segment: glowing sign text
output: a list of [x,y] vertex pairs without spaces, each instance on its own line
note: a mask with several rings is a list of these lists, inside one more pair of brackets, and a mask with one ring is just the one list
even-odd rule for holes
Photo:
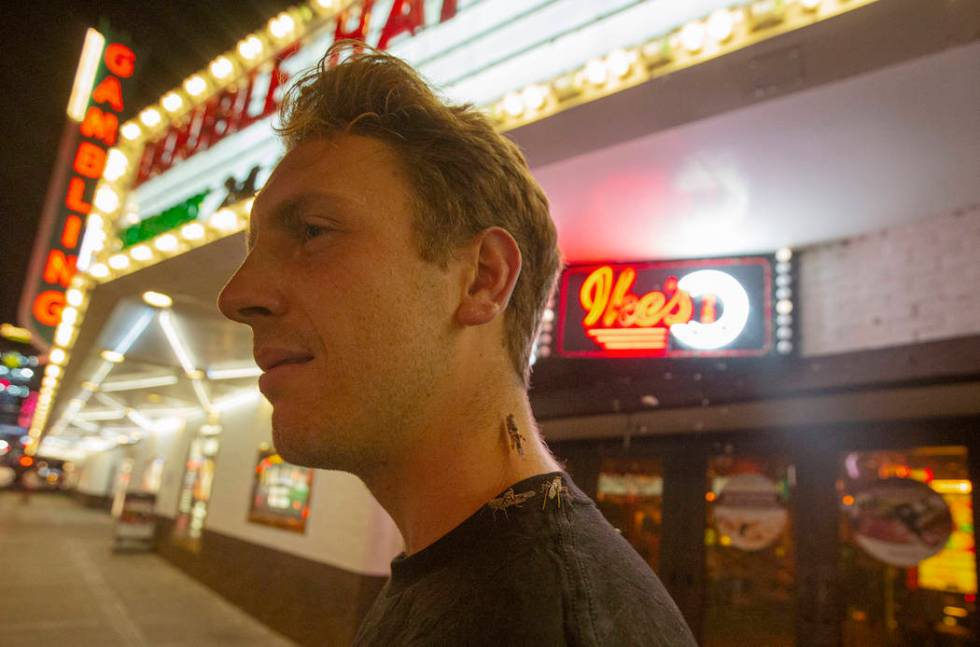
[[667,263],[609,264],[569,268],[562,276],[559,330],[559,353],[566,356],[598,357],[603,356],[637,356],[660,357],[670,356],[766,354],[770,346],[770,266],[767,258]]

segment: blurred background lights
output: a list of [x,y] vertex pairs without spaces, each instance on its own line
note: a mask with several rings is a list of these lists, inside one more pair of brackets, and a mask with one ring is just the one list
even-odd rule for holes
[[152,249],[148,246],[144,244],[137,244],[130,250],[130,254],[134,260],[143,262],[151,259],[153,255]]
[[698,20],[687,24],[683,27],[680,33],[680,41],[685,50],[691,53],[695,53],[701,50],[703,46],[705,38],[705,28]]
[[154,240],[154,245],[160,252],[173,252],[179,247],[179,241],[173,234],[163,234]]
[[727,40],[732,36],[735,20],[735,15],[733,11],[727,8],[724,8],[713,11],[710,15],[707,22],[707,31],[717,42],[723,42]]
[[121,126],[120,130],[123,137],[128,140],[132,141],[140,137],[142,131],[139,125],[133,122],[127,122]]
[[548,89],[539,85],[531,85],[524,89],[522,93],[522,98],[526,106],[532,110],[538,110],[544,106],[548,95]]
[[520,95],[516,93],[511,93],[506,96],[503,102],[503,107],[507,114],[512,117],[519,117],[524,111],[524,102]]
[[236,230],[239,225],[237,216],[231,209],[223,208],[214,213],[208,222],[215,228],[221,231],[227,232]]
[[110,181],[115,181],[119,179],[126,173],[129,163],[128,158],[122,152],[115,148],[109,150],[107,155],[106,164],[103,173],[103,177]]
[[125,358],[123,354],[112,350],[106,349],[101,352],[100,357],[105,360],[109,362],[117,364],[123,362]]
[[115,254],[108,259],[108,263],[109,267],[115,270],[123,270],[129,267],[130,261],[128,257],[124,254]]
[[118,194],[110,186],[101,186],[96,192],[94,198],[93,203],[96,208],[107,213],[112,213],[116,211],[120,205],[120,200]]
[[240,55],[245,59],[250,61],[256,59],[261,55],[263,47],[261,40],[257,36],[251,35],[239,42],[237,49]]
[[172,304],[172,298],[166,294],[154,291],[145,291],[142,295],[144,302],[154,307],[161,308],[169,308]]
[[607,65],[611,74],[617,78],[623,78],[629,73],[635,58],[633,54],[622,49],[617,49],[610,53],[607,59]]
[[207,87],[207,84],[203,77],[195,74],[184,81],[183,87],[188,94],[193,97],[197,97],[204,93]]
[[164,95],[161,100],[161,104],[166,111],[173,112],[180,110],[183,105],[183,100],[178,93],[172,91]]
[[193,222],[195,223],[189,223],[183,226],[180,231],[182,237],[188,240],[199,240],[203,238],[205,234],[205,228],[199,223]]
[[212,61],[209,67],[210,72],[217,80],[224,80],[232,74],[233,70],[233,65],[230,59],[224,56],[221,56]]
[[603,85],[608,79],[608,69],[602,61],[594,59],[587,63],[584,72],[586,80],[593,85]]
[[159,111],[151,107],[142,111],[139,116],[140,121],[148,128],[153,128],[160,124],[162,120],[162,118]]
[[269,31],[272,36],[277,39],[283,39],[292,35],[296,27],[295,22],[289,14],[282,13],[269,21]]

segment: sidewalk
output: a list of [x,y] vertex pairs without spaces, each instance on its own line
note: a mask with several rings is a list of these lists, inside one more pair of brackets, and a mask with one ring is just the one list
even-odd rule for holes
[[43,645],[76,646],[204,646],[219,645],[287,647],[292,644],[152,553],[113,554],[110,550],[112,539],[112,521],[107,513],[87,509],[58,494],[35,494],[25,506],[17,493],[0,490],[0,647],[14,647]]

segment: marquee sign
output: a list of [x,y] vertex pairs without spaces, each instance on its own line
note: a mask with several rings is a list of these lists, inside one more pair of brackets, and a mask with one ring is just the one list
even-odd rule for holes
[[44,215],[22,301],[22,319],[41,345],[50,345],[65,302],[65,293],[75,272],[86,218],[92,210],[93,194],[106,166],[110,148],[117,144],[119,129],[119,118],[124,108],[124,87],[134,74],[136,56],[128,45],[105,38],[94,30],[90,30],[80,72],[86,60],[90,60],[95,71],[90,94],[81,96],[79,117],[80,123],[69,123],[65,141],[72,143],[68,158],[62,161],[70,165],[66,179],[60,187],[52,186],[50,190],[58,191],[58,203]]
[[680,357],[703,356],[755,356],[768,354],[773,347],[772,262],[765,257],[689,261],[595,264],[570,267],[563,273],[560,284],[558,354],[567,357]]
[[[279,109],[290,75],[285,62],[299,52],[298,43],[278,53],[268,65],[253,71],[237,83],[228,87],[194,110],[188,117],[172,125],[158,138],[145,146],[135,181],[137,185],[170,169],[173,165],[213,146],[226,137],[270,116]],[[414,34],[427,23],[423,0],[394,0],[388,10],[378,40],[370,44],[381,50],[387,49],[392,39],[403,34]],[[360,0],[338,14],[333,22],[333,41],[348,40],[367,41],[372,19],[378,20],[373,13],[375,0]],[[429,24],[444,23],[457,14],[457,0],[443,0],[436,20],[428,19]]]

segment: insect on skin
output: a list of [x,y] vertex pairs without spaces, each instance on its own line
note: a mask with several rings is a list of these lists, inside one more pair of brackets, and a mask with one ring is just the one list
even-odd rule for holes
[[507,432],[511,441],[512,448],[517,450],[518,454],[523,457],[524,451],[523,445],[524,437],[519,431],[514,418],[513,414],[508,414],[506,421],[506,426]]
[[558,508],[561,509],[561,497],[563,493],[568,495],[568,488],[562,484],[562,479],[559,475],[551,480],[542,484],[542,492],[544,495],[542,510],[546,507],[548,500],[553,499],[557,499]]

